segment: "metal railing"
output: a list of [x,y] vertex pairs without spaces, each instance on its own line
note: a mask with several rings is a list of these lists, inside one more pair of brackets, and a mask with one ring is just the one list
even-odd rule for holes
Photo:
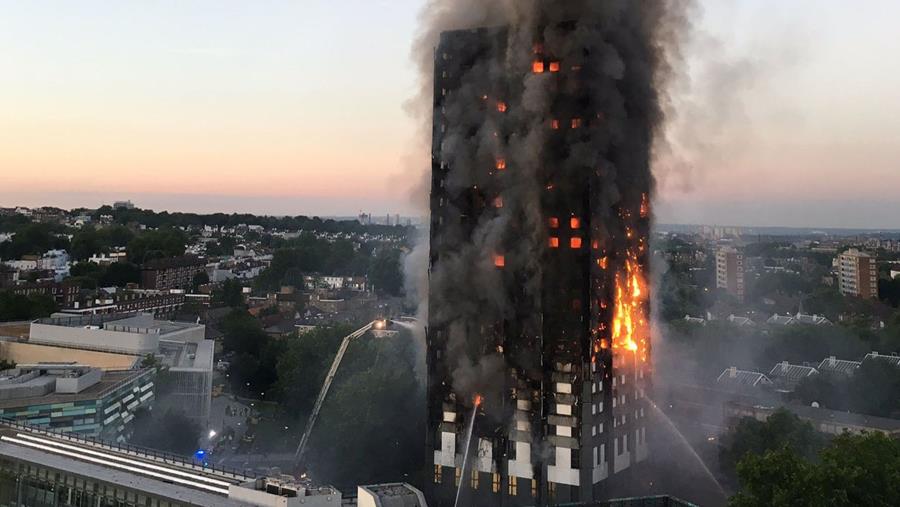
[[255,480],[258,475],[249,471],[241,471],[237,469],[220,465],[211,465],[199,464],[184,456],[125,443],[114,443],[91,437],[62,432],[49,428],[43,428],[0,416],[0,425],[41,435],[98,449],[102,449],[173,466],[209,474],[213,474],[225,479],[231,479],[237,484]]

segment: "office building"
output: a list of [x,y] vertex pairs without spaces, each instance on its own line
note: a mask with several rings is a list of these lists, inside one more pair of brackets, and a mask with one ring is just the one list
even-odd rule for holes
[[716,285],[718,289],[723,289],[736,298],[742,303],[745,297],[744,258],[743,253],[734,247],[728,246],[717,248],[716,255]]
[[153,355],[166,369],[171,388],[161,402],[168,408],[183,409],[187,414],[205,425],[209,414],[212,386],[214,342],[205,338],[205,326],[199,324],[156,320],[151,314],[124,314],[71,316],[42,319],[31,323],[28,338],[0,340],[0,355],[15,362],[28,364],[66,360],[107,370],[137,369],[148,355]]
[[837,260],[839,285],[840,292],[844,295],[866,299],[878,299],[878,274],[875,257],[867,253],[856,249],[850,249],[840,255]]
[[576,24],[567,22],[526,33],[521,26],[444,32],[435,53],[434,116],[432,158],[430,290],[428,336],[428,441],[433,475],[427,496],[432,507],[453,506],[460,487],[460,506],[528,506],[608,499],[605,482],[647,458],[645,389],[650,388],[646,242],[649,230],[649,121],[635,115],[619,145],[611,146],[608,137],[618,119],[608,107],[620,100],[639,109],[653,109],[637,95],[620,96],[621,89],[646,90],[639,77],[631,75],[605,89],[593,80],[601,63],[576,43],[564,44]]
[[103,371],[97,368],[71,363],[44,363],[31,365],[20,364],[14,369],[0,372],[0,420],[14,421],[56,431],[112,440],[125,440],[130,432],[129,423],[133,420],[135,411],[151,404],[154,397],[154,383],[155,371],[151,369],[114,371]]

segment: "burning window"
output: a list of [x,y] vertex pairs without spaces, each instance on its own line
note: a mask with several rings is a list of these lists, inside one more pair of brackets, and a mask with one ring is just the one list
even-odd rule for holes
[[578,118],[573,118],[571,121],[571,127],[572,129],[576,129],[581,128],[582,124],[582,119]]
[[497,108],[498,112],[503,113],[507,112],[508,107],[506,103],[501,101],[497,103]]
[[559,219],[556,217],[550,217],[548,221],[549,223],[549,227],[554,229],[559,228]]
[[560,121],[555,119],[551,120],[551,128],[554,130],[559,130],[560,128]]
[[544,62],[539,60],[537,60],[533,62],[533,66],[532,68],[533,72],[537,74],[542,73],[544,72],[545,68]]
[[501,171],[506,169],[507,167],[506,160],[501,158],[502,159],[497,159],[496,164],[496,169]]
[[550,237],[549,240],[549,247],[552,248],[559,248],[559,246],[560,242],[558,237]]
[[550,72],[559,72],[560,68],[560,62],[556,61],[552,61],[554,62],[550,62],[549,67]]
[[494,198],[493,203],[494,208],[503,208],[504,204],[502,196],[498,196]]
[[578,229],[581,227],[581,223],[579,218],[577,217],[571,217],[570,220],[570,228],[573,229]]
[[578,237],[574,237],[570,238],[570,247],[573,249],[580,249],[582,246],[582,238]]
[[503,255],[495,254],[494,257],[494,263],[495,267],[501,268],[505,267],[505,256]]

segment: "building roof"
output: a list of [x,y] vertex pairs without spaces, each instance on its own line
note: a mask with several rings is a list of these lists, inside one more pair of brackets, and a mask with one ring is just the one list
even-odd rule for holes
[[728,321],[740,327],[748,326],[752,326],[756,324],[749,318],[747,317],[736,316],[732,314],[728,316]]
[[876,360],[885,361],[897,367],[900,367],[900,356],[896,355],[888,355],[880,354],[877,352],[868,353],[862,361],[872,360]]
[[129,383],[142,376],[152,374],[152,369],[144,369],[142,370],[131,370],[109,371],[104,372],[99,382],[76,394],[62,394],[56,392],[41,396],[0,400],[0,410],[37,405],[53,404],[102,399],[123,385]]
[[358,486],[358,498],[369,497],[373,502],[376,507],[428,507],[422,492],[408,484],[404,483],[391,483],[385,484],[362,486]]
[[727,388],[736,388],[755,387],[763,385],[768,385],[772,384],[771,380],[762,373],[738,369],[735,367],[731,367],[723,371],[717,379],[716,383],[721,386]]
[[826,326],[832,325],[832,322],[824,316],[799,313],[795,315],[781,315],[775,314],[767,320],[767,324],[779,326],[785,326],[803,324],[803,325]]
[[782,316],[777,314],[775,314],[767,320],[767,324],[773,325],[784,326],[791,325],[795,324],[794,318],[790,315],[786,315]]
[[831,357],[824,359],[819,365],[817,369],[821,372],[836,373],[834,374],[852,375],[858,367],[862,364],[857,361],[844,360],[831,356]]
[[821,326],[824,325],[832,325],[830,320],[823,316],[812,314],[813,315],[798,313],[794,317],[797,323],[804,324]]
[[729,401],[726,405],[737,408],[749,408],[770,414],[780,408],[784,408],[795,414],[802,419],[811,422],[820,430],[819,424],[831,424],[849,429],[853,428],[859,430],[878,431],[893,435],[900,435],[900,420],[896,419],[871,416],[849,412],[841,411],[796,404],[765,406],[758,405],[754,406],[741,402]]
[[791,381],[798,381],[802,379],[819,373],[816,369],[808,366],[794,365],[785,361],[775,365],[769,374],[769,377],[773,379],[781,379]]
[[203,340],[199,342],[187,342],[160,340],[157,356],[160,357],[162,363],[170,368],[171,371],[186,371],[191,370],[208,371],[212,371],[213,367],[214,341],[210,340]]

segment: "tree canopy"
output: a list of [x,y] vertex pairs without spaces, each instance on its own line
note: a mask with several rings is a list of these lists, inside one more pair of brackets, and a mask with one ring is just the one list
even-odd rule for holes
[[730,501],[730,507],[817,507],[821,506],[850,507],[862,506],[886,507],[895,505],[900,495],[900,442],[877,433],[856,436],[845,434],[834,439],[829,446],[820,452],[816,461],[805,458],[787,446],[757,454],[749,454],[741,460],[737,468],[741,486],[739,491]]

